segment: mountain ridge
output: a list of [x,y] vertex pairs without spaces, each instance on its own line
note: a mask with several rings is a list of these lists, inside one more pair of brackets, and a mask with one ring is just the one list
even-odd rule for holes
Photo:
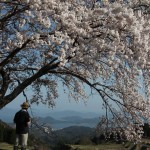
[[[59,111],[48,112],[50,113],[43,111],[45,110],[43,110],[32,112],[31,113],[29,108],[29,112],[31,115],[31,117],[40,117],[44,118],[47,117],[51,117],[56,120],[64,120],[64,118],[75,116],[79,118],[79,117],[84,118],[97,118],[102,115],[94,112],[81,112],[69,110]],[[16,110],[11,108],[5,108],[1,110],[0,111],[0,119],[8,123],[12,123],[13,122],[13,118],[16,112],[20,110]]]

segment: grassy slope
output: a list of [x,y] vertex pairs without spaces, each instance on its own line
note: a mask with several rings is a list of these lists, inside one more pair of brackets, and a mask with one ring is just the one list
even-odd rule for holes
[[[0,150],[13,150],[13,145],[6,143],[1,143],[0,141]],[[30,147],[29,147],[30,150],[34,148]],[[28,149],[27,148],[27,150],[28,150]]]
[[[95,145],[97,146],[91,145],[92,146],[88,145],[87,146],[85,145],[71,145],[72,149],[80,148],[78,149],[83,150],[126,150],[122,145],[118,144],[104,144],[100,145]],[[0,148],[2,148],[2,150],[12,150],[13,148],[13,146],[9,144],[5,143],[0,143]]]
[[5,143],[0,143],[0,149],[5,150],[12,150],[13,148],[13,146],[9,144]]
[[91,145],[92,146],[86,145],[88,146],[84,145],[74,145],[70,146],[73,148],[71,149],[77,149],[77,148],[81,150],[127,150],[123,145],[117,144],[103,144],[99,145],[95,145],[97,146]]
[[[117,144],[110,143],[106,144],[94,145],[70,145],[72,149],[73,150],[77,149],[80,150],[128,150],[128,149],[131,145],[132,143],[129,142],[129,146],[128,148],[124,148],[126,147],[125,145]],[[13,149],[13,145],[11,145],[7,143],[1,143],[0,141],[0,150],[11,150]],[[29,149],[32,150],[34,149],[30,147]],[[146,142],[147,144],[147,141]],[[149,150],[150,148],[148,149]]]
[[[76,150],[74,149],[81,150],[130,150],[130,149],[134,150],[136,149],[136,145],[132,142],[128,142],[124,144],[125,145],[119,144],[108,143],[96,145],[95,146],[93,145],[89,146],[91,145],[71,145],[72,150]],[[142,143],[140,143],[140,146],[139,144],[141,150],[143,149],[146,150],[144,149],[150,150],[150,139],[142,139]]]

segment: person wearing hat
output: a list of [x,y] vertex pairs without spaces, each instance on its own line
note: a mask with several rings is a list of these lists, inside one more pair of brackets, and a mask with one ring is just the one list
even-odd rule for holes
[[30,105],[26,102],[24,102],[21,106],[22,109],[16,113],[14,118],[14,122],[16,125],[16,139],[14,147],[14,150],[18,150],[18,145],[21,144],[21,150],[26,150],[28,137],[29,127],[29,125],[31,121],[30,116],[27,110],[28,110],[29,106]]

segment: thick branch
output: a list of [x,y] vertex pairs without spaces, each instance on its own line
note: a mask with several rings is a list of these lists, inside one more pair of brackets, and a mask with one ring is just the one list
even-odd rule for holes
[[55,63],[51,63],[43,67],[35,74],[31,77],[27,79],[17,86],[12,93],[6,96],[2,99],[0,101],[0,109],[7,105],[9,103],[13,100],[22,92],[23,92],[23,90],[34,82],[35,80],[48,73],[49,70],[52,70],[57,68],[59,64],[59,62]]
[[6,92],[8,88],[9,82],[9,74],[7,74],[4,70],[0,70],[0,73],[2,77],[3,81],[0,91],[0,99],[2,99]]
[[8,15],[4,16],[1,20],[0,18],[0,23],[2,23],[6,21],[17,14],[23,12],[29,8],[29,6],[26,6],[22,8],[17,10],[17,8],[15,8],[14,7],[13,12],[9,12]]

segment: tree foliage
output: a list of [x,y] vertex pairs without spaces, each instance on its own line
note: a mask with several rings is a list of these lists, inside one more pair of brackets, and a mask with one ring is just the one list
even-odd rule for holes
[[15,134],[15,130],[14,129],[10,127],[6,124],[0,120],[0,142],[8,142],[6,143],[14,144]]
[[[124,133],[128,139],[133,139],[141,137],[142,130],[140,126],[143,122],[143,118],[149,118],[150,70],[150,17],[150,0],[117,0],[113,1],[109,0],[102,0],[100,1],[90,0],[2,0],[0,2],[0,108],[5,106],[16,98],[20,93],[32,88],[33,96],[30,103],[37,103],[41,102],[50,106],[55,106],[54,100],[59,97],[59,93],[58,89],[60,85],[69,96],[77,101],[81,98],[87,98],[88,94],[85,90],[85,84],[91,88],[91,94],[97,92],[102,102],[103,100],[103,107],[106,111],[106,115],[99,125],[101,131],[104,131],[103,128],[117,130]],[[43,96],[42,92],[45,87],[47,94]]]

